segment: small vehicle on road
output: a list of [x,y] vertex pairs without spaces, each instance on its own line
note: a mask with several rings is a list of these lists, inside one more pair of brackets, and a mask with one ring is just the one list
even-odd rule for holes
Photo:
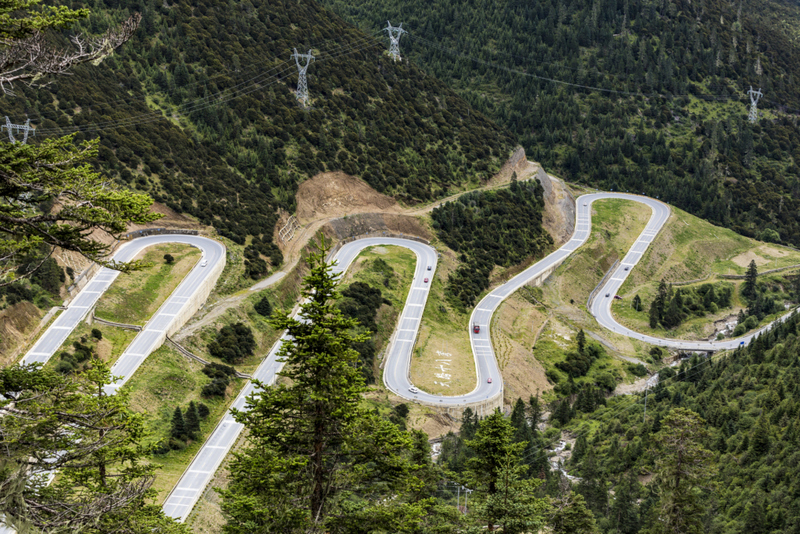
[[429,282],[429,278],[425,277],[424,279],[424,283],[428,283]]
[[432,266],[430,265],[428,265],[427,268],[428,271],[431,271],[432,270]]
[[631,267],[627,266],[623,269],[626,271],[629,271],[629,268]]
[[492,383],[492,379],[490,376],[487,380],[487,383]]
[[409,391],[412,393],[417,393],[419,392],[418,388],[413,385],[412,385],[409,387]]
[[583,202],[585,203],[582,205],[587,206],[588,206],[588,203],[587,202]]
[[605,297],[610,297],[610,293],[607,293],[606,292]]
[[476,324],[473,324],[473,332],[476,334],[480,333],[480,325]]
[[208,261],[207,260],[203,260],[200,265],[202,267],[206,267],[208,263]]

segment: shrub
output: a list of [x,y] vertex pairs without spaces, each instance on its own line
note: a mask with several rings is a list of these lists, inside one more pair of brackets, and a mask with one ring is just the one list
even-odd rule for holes
[[168,253],[164,255],[163,258],[167,264],[171,264],[174,262],[174,258],[170,253],[169,255]]
[[226,325],[220,330],[214,340],[208,346],[208,350],[211,355],[219,358],[229,363],[234,363],[242,360],[246,357],[253,354],[256,345],[251,328],[240,322],[232,325]]
[[268,298],[265,296],[255,303],[254,308],[257,313],[262,316],[268,317],[272,314],[273,308]]
[[101,340],[103,336],[101,331],[97,328],[93,328],[91,332],[92,337],[99,341],[100,340]]

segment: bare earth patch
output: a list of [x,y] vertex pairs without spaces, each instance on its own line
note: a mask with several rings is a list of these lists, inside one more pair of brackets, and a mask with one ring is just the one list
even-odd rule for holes
[[349,214],[369,212],[399,212],[400,208],[393,198],[379,193],[366,183],[359,179],[338,171],[319,174],[300,184],[296,197],[297,203],[297,217],[302,225],[322,218],[341,217]]
[[533,306],[517,294],[506,299],[495,314],[492,326],[492,339],[503,376],[506,402],[511,403],[517,398],[527,399],[538,392],[543,392],[553,388],[546,378],[544,368],[536,359],[531,351],[537,334],[547,319],[547,314]]

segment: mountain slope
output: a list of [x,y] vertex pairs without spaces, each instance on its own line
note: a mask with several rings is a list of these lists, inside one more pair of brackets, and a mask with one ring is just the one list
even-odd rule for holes
[[[441,83],[408,63],[395,63],[382,52],[383,46],[312,1],[255,0],[242,3],[134,1],[97,2],[84,28],[97,33],[129,11],[141,11],[144,19],[136,37],[117,54],[97,66],[76,70],[75,74],[39,91],[17,88],[17,97],[2,97],[10,117],[29,116],[38,129],[36,138],[79,130],[78,138],[100,137],[102,147],[98,165],[118,180],[148,192],[171,207],[194,216],[240,244],[255,235],[254,250],[278,263],[281,255],[270,241],[278,207],[293,212],[297,183],[323,170],[340,170],[360,176],[377,189],[409,203],[435,198],[492,175],[514,148],[508,134],[469,106]],[[308,69],[311,109],[302,109],[293,96],[298,72],[289,56],[295,46],[301,53],[311,48],[318,59]]]
[[[469,102],[514,132],[530,156],[557,173],[598,187],[637,191],[664,199],[688,211],[752,237],[771,229],[778,231],[782,241],[800,245],[800,224],[796,215],[800,205],[800,130],[793,114],[800,110],[800,95],[797,90],[800,49],[797,44],[798,6],[778,0],[729,2],[677,0],[636,2],[611,0],[546,0],[535,2],[473,0],[321,0],[344,17],[370,30],[401,21],[410,33],[402,39],[402,50],[408,57],[455,88]],[[747,122],[750,86],[764,90],[759,125]]]

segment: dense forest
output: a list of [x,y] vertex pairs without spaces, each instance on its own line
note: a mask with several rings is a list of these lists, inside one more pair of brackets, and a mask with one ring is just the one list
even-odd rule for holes
[[[248,271],[254,278],[266,274],[266,259],[273,265],[283,260],[271,237],[279,208],[292,213],[297,183],[321,171],[340,170],[359,176],[377,189],[409,203],[440,197],[454,187],[487,178],[498,169],[514,147],[511,137],[440,82],[408,63],[394,63],[384,52],[386,44],[355,29],[313,1],[263,1],[229,4],[209,2],[91,1],[92,15],[77,29],[98,34],[133,10],[142,13],[142,24],[132,40],[98,66],[78,67],[73,76],[63,77],[38,90],[15,86],[15,94],[1,96],[6,115],[21,123],[28,117],[38,129],[32,141],[76,131],[76,139],[100,137],[99,167],[116,180],[147,193],[180,212],[194,216],[241,245],[248,237]],[[302,109],[294,95],[298,71],[290,55],[295,46],[301,53],[311,49],[317,58],[308,69],[310,108]]]
[[[800,442],[800,425],[798,415],[800,408],[800,365],[796,356],[800,350],[800,316],[795,314],[746,347],[714,360],[696,356],[682,362],[678,369],[666,368],[660,372],[658,385],[649,391],[646,418],[642,418],[643,398],[624,398],[611,403],[608,408],[579,418],[572,423],[579,435],[573,454],[575,474],[591,478],[600,491],[599,498],[592,500],[594,512],[606,518],[600,524],[614,526],[613,511],[623,507],[607,495],[608,490],[623,491],[631,501],[625,505],[628,515],[646,521],[645,511],[655,496],[628,475],[652,473],[657,456],[654,438],[668,412],[679,407],[691,409],[705,419],[708,436],[699,444],[711,451],[710,464],[717,472],[713,482],[714,492],[702,492],[709,502],[703,517],[703,532],[714,533],[746,532],[750,534],[800,532],[800,479],[798,449]],[[591,431],[578,423],[591,419]],[[618,531],[637,532],[638,528]],[[634,504],[640,496],[642,505]]]
[[[800,109],[800,99],[796,91],[800,51],[796,45],[797,7],[778,1],[677,0],[633,2],[626,0],[544,0],[540,2],[496,2],[488,0],[322,0],[324,4],[365,29],[383,28],[388,19],[410,31],[401,41],[402,53],[456,89],[471,104],[512,131],[531,157],[570,179],[602,188],[643,192],[748,236],[800,245],[800,223],[796,214],[800,208],[800,129],[792,113]],[[758,105],[763,116],[757,124],[748,123],[748,88],[761,88],[765,95]]]
[[434,209],[431,214],[434,228],[442,241],[459,254],[461,264],[448,278],[447,291],[457,305],[463,308],[471,307],[478,295],[489,286],[489,277],[495,266],[507,267],[518,264],[527,258],[542,254],[552,242],[552,237],[542,228],[542,213],[544,209],[543,188],[537,180],[525,182],[512,181],[510,188],[491,191],[469,193]]

